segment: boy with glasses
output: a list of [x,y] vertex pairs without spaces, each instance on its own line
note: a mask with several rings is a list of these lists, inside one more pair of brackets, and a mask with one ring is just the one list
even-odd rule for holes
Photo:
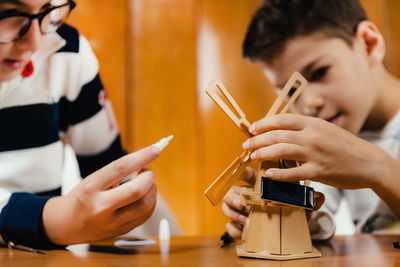
[[[312,185],[325,194],[326,201],[319,211],[313,213],[310,220],[310,231],[314,239],[330,239],[335,233],[334,215],[342,198],[347,199],[356,231],[365,233],[382,232],[397,223],[400,213],[400,81],[386,70],[383,64],[385,45],[382,35],[374,24],[369,21],[360,3],[356,0],[269,0],[256,12],[248,29],[243,46],[244,56],[260,64],[271,83],[278,91],[294,70],[300,71],[309,82],[292,107],[293,114],[276,115],[256,121],[249,129],[255,135],[243,144],[244,149],[251,152],[252,159],[262,161],[282,158],[299,161],[300,166],[287,169],[268,169],[264,176],[274,180],[293,182],[308,179],[319,182]],[[233,221],[227,224],[227,231],[234,237],[240,237],[248,211],[240,204],[238,191],[236,187],[226,195],[223,212]],[[244,177],[250,181],[254,175],[249,169]]]
[[[157,193],[153,173],[144,166],[158,157],[160,150],[153,145],[128,155],[122,150],[117,126],[98,73],[98,63],[87,40],[71,27],[63,23],[76,4],[71,0],[0,0],[0,210],[0,241],[37,248],[48,249],[62,247],[70,244],[95,241],[125,233],[146,221],[154,210]],[[59,197],[61,190],[61,175],[64,151],[62,136],[66,136],[76,153],[82,177],[87,177],[67,195]],[[138,173],[136,178],[119,186],[120,181],[133,172]]]

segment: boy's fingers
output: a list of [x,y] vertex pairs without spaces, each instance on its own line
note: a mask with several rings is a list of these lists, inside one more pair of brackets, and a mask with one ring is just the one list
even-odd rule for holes
[[230,236],[236,239],[240,239],[242,235],[242,229],[243,229],[242,225],[232,222],[230,222],[226,224],[226,230]]
[[104,191],[104,198],[108,200],[112,208],[115,209],[127,206],[139,200],[145,196],[151,189],[154,185],[154,175],[152,171],[146,170],[147,171],[140,172],[137,177],[111,190]]
[[273,168],[266,170],[265,177],[275,180],[287,182],[293,182],[297,181],[310,179],[312,178],[310,174],[309,166],[306,164],[304,164],[298,167],[282,169],[278,168]]
[[225,215],[230,219],[235,222],[239,223],[240,224],[244,224],[246,220],[247,217],[241,213],[232,209],[224,202],[222,205],[222,210]]
[[243,144],[243,149],[249,151],[253,151],[263,147],[271,146],[272,145],[281,143],[298,144],[303,144],[302,140],[301,131],[285,130],[272,130],[250,138],[246,140]]
[[154,211],[155,209],[155,204],[148,214],[146,214],[143,216],[127,222],[119,227],[118,235],[119,234],[124,234],[137,227],[141,225],[148,220]]
[[230,193],[225,196],[224,201],[228,206],[237,210],[240,211],[244,209],[244,207],[240,202],[240,197],[239,193]]
[[157,201],[157,187],[153,184],[146,195],[140,199],[130,204],[119,209],[115,213],[115,219],[123,223],[135,220],[142,217],[146,217],[150,215],[154,209]]
[[249,129],[253,135],[257,135],[261,133],[273,130],[281,129],[288,130],[293,130],[297,131],[304,128],[304,123],[305,117],[300,115],[292,114],[279,114],[277,115],[269,116],[253,123]]
[[85,179],[91,179],[93,183],[97,185],[100,190],[109,188],[113,185],[120,182],[124,178],[133,172],[137,170],[156,159],[160,153],[159,149],[153,146],[149,146],[147,147],[127,155],[110,163],[104,167],[92,174]]
[[258,161],[265,161],[267,160],[274,161],[278,160],[282,158],[289,160],[296,160],[300,162],[304,162],[306,158],[303,154],[305,153],[304,150],[305,148],[302,146],[294,144],[280,143],[281,144],[276,144],[266,147],[261,148],[251,153],[251,159]]
[[251,185],[254,185],[257,177],[257,171],[250,167],[246,167],[244,172],[241,174],[240,179],[246,182]]

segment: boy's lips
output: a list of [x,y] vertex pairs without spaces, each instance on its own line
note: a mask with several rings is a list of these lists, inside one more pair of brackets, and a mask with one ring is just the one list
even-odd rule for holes
[[333,116],[325,119],[327,121],[332,123],[337,124],[339,119],[342,114],[343,113],[339,112],[337,113]]
[[2,61],[6,64],[5,65],[14,70],[23,69],[21,68],[25,67],[28,61],[27,59],[5,59]]

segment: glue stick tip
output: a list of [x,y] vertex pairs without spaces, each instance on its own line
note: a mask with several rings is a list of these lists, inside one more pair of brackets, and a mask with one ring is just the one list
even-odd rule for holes
[[171,135],[169,136],[161,139],[161,140],[151,146],[155,146],[156,147],[161,151],[166,147],[173,138],[175,136]]

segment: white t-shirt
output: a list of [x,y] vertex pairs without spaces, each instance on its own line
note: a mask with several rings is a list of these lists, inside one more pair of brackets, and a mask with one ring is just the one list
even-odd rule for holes
[[[347,200],[353,222],[357,233],[380,233],[397,222],[397,218],[386,204],[370,189],[346,190],[340,189],[312,181],[311,185],[316,190],[325,194],[325,202],[319,211],[313,213],[310,222],[310,229],[311,235],[314,240],[325,240],[330,238],[334,235],[336,227],[334,219],[334,216],[338,210],[339,205],[342,198]],[[392,157],[400,160],[400,110],[385,127],[379,131],[364,131],[359,134],[359,137],[371,142],[375,144],[384,150]]]

